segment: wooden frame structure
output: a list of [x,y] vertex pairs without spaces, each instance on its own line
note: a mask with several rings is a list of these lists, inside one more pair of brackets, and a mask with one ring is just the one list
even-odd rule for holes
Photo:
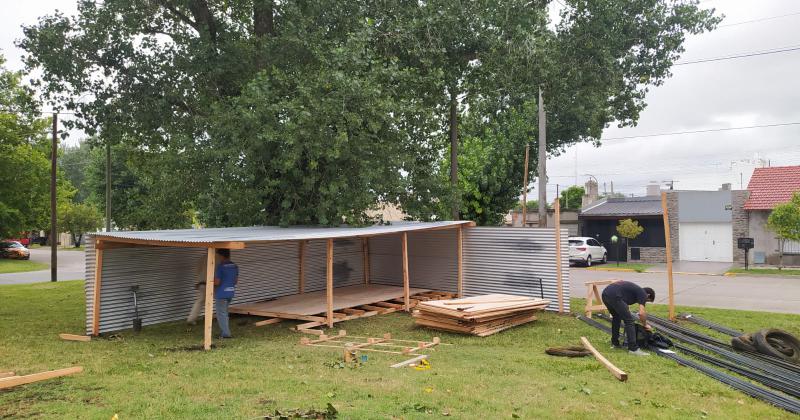
[[605,286],[614,282],[618,281],[618,279],[608,279],[604,280],[599,280],[586,282],[584,283],[587,287],[587,294],[585,306],[585,316],[591,319],[593,311],[607,311],[606,307],[602,302],[601,293],[597,286]]
[[386,333],[380,338],[375,337],[353,336],[349,336],[345,330],[339,330],[336,335],[320,335],[315,339],[304,337],[300,339],[300,344],[306,346],[332,348],[343,350],[344,360],[348,363],[356,351],[365,351],[394,354],[420,357],[426,356],[414,353],[416,352],[443,344],[439,337],[435,337],[430,341],[419,341],[394,339],[390,333]]

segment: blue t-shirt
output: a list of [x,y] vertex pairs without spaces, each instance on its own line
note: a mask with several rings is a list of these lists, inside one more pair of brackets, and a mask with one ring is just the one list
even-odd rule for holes
[[238,266],[231,261],[226,261],[217,266],[215,273],[215,279],[220,279],[220,284],[214,287],[215,299],[220,299],[233,298],[234,296],[236,279],[239,274]]

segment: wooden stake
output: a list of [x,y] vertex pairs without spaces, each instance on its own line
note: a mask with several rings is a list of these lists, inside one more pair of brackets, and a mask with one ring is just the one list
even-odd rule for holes
[[100,241],[95,241],[95,269],[94,274],[93,297],[92,331],[92,335],[97,336],[99,335],[100,312],[102,275],[103,251]]
[[408,312],[410,311],[410,283],[409,279],[408,256],[407,233],[403,231],[402,236],[402,264],[403,276],[404,298],[404,310]]
[[556,272],[557,288],[558,310],[559,313],[564,313],[564,301],[562,285],[562,267],[561,248],[560,205],[560,201],[557,196],[554,203],[555,242],[556,248]]
[[62,340],[87,342],[91,340],[90,336],[81,335],[77,335],[62,333],[63,334],[59,334],[59,336]]
[[674,295],[673,280],[673,272],[672,261],[671,246],[670,229],[667,202],[667,192],[662,192],[662,200],[663,221],[665,232],[666,259],[668,283],[668,297],[669,319],[675,321]]
[[370,283],[370,278],[369,243],[369,238],[362,238],[363,267],[364,284],[367,285]]
[[304,294],[304,265],[305,245],[305,241],[300,241],[298,247],[298,260],[299,258],[298,269],[299,282],[298,286],[299,294]]
[[459,298],[463,297],[463,227],[459,226],[457,233],[457,295]]
[[79,365],[74,367],[37,373],[29,375],[19,376],[13,376],[0,379],[0,389],[4,389],[14,387],[20,385],[31,383],[63,376],[70,375],[77,373],[82,372],[83,368]]
[[270,318],[272,319],[261,320],[263,321],[258,321],[254,323],[254,326],[258,327],[277,323],[281,322],[284,319],[278,318]]
[[524,166],[523,183],[523,187],[522,214],[521,212],[522,220],[521,227],[527,227],[527,203],[528,181],[529,155],[529,143],[526,143],[525,150]]
[[598,361],[602,364],[620,381],[626,381],[628,378],[627,374],[623,371],[615,366],[593,347],[586,337],[580,337],[584,347],[591,352]]
[[207,251],[206,277],[205,300],[204,327],[204,350],[211,350],[212,340],[213,305],[214,297],[213,293],[215,270],[215,248],[208,248]]
[[332,328],[334,323],[333,310],[333,239],[328,239],[327,242],[326,277],[326,287],[327,309],[327,316],[326,318],[328,327]]

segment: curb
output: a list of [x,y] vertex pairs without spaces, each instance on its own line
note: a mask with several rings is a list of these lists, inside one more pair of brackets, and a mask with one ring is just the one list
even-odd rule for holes
[[596,271],[600,271],[621,272],[636,272],[636,270],[635,269],[627,268],[612,268],[600,267],[596,268],[592,267],[590,268],[586,268],[586,270]]

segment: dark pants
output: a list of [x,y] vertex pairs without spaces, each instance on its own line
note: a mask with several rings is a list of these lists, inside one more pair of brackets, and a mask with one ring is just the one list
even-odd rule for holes
[[620,346],[619,339],[619,329],[623,321],[627,340],[627,346],[630,351],[636,351],[638,347],[636,340],[636,333],[635,320],[629,309],[629,306],[623,301],[621,296],[615,291],[613,287],[609,286],[604,289],[602,295],[602,301],[609,311],[612,317],[612,336],[611,341],[613,346]]

